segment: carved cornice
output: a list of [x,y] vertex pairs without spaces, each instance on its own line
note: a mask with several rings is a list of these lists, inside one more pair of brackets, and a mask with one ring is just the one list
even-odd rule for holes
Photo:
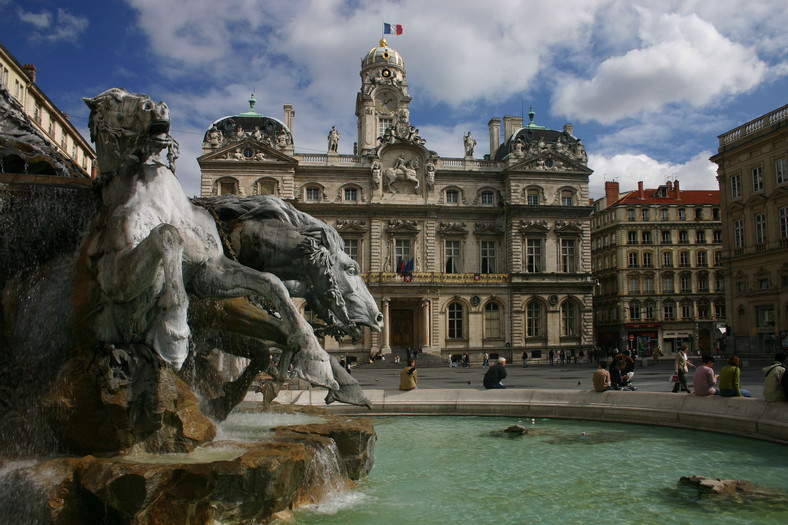
[[343,233],[363,233],[368,231],[367,220],[350,220],[338,219],[335,223],[335,228],[338,232]]
[[520,231],[523,233],[531,233],[546,234],[549,229],[548,224],[546,220],[521,220],[520,225]]
[[465,222],[451,222],[441,221],[436,232],[440,235],[459,235],[466,236],[469,232]]
[[476,222],[475,227],[474,234],[478,235],[481,234],[485,234],[502,235],[504,231],[501,225],[497,223],[491,222]]
[[555,223],[556,234],[572,234],[574,235],[582,233],[582,224],[578,221],[572,221],[556,220]]
[[394,220],[389,220],[386,229],[387,233],[404,233],[415,234],[421,232],[417,222],[412,220],[404,219],[392,219]]

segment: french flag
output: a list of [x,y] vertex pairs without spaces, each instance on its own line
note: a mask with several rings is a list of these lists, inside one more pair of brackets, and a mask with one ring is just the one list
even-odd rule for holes
[[403,33],[403,29],[402,25],[386,23],[384,23],[384,34],[389,34],[400,35]]

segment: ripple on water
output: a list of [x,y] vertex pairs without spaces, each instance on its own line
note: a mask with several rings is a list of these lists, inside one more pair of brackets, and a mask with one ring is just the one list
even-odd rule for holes
[[[377,436],[375,466],[367,479],[360,481],[356,490],[366,497],[347,501],[329,518],[313,512],[295,512],[298,524],[342,523],[346,525],[377,523],[461,524],[494,523],[510,524],[533,523],[651,523],[780,524],[788,522],[788,503],[777,501],[763,507],[763,502],[741,503],[721,502],[678,487],[679,477],[692,474],[730,479],[746,479],[759,484],[788,491],[788,478],[783,471],[788,457],[788,447],[744,438],[685,430],[581,421],[448,417],[394,417],[374,419]],[[527,435],[512,439],[489,435],[516,423],[534,430]]]

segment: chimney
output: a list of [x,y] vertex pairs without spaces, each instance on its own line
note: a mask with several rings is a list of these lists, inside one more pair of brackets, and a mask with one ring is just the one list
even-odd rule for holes
[[571,123],[566,123],[564,126],[563,131],[571,136],[573,136],[573,124]]
[[494,159],[495,154],[497,150],[500,145],[500,135],[501,121],[498,117],[494,117],[489,121],[488,125],[489,129],[490,147],[490,159]]
[[295,112],[293,108],[292,104],[286,104],[282,107],[284,107],[284,114],[285,124],[289,131],[293,134],[293,125]]
[[506,141],[518,130],[523,127],[523,117],[505,116],[503,120],[504,126],[504,135],[503,140]]
[[677,179],[674,183],[673,187],[674,191],[674,197],[676,200],[680,200],[680,191],[679,182]]
[[644,198],[644,194],[643,181],[639,181],[638,184],[638,199],[643,200]]
[[32,64],[25,64],[23,67],[31,81],[31,82],[36,83],[37,71],[36,67]]
[[606,205],[610,206],[611,204],[619,199],[619,183],[616,181],[605,181],[605,189]]

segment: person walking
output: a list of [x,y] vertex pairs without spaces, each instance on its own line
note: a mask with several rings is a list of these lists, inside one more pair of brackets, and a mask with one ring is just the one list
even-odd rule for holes
[[528,367],[527,363],[528,357],[527,351],[524,350],[522,354],[523,369]]
[[688,367],[695,368],[695,365],[690,362],[687,355],[688,346],[685,343],[677,353],[675,361],[675,368],[678,379],[673,388],[672,392],[676,394],[680,390],[690,393],[690,391],[687,385],[687,379]]
[[484,368],[489,367],[489,355],[486,351],[484,354],[483,360],[483,364],[482,367]]

